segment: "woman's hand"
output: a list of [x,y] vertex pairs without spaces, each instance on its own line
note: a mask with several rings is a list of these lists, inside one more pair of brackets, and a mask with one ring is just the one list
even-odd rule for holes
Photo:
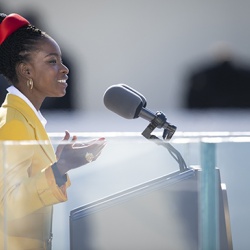
[[69,138],[70,140],[70,133],[67,131],[65,131],[65,135],[62,141],[63,143],[57,146],[56,155],[58,160],[57,163],[57,167],[59,171],[62,176],[69,171],[69,170],[74,169],[96,160],[100,155],[102,150],[106,144],[106,142],[105,138],[101,138],[89,141],[90,142],[82,143],[77,143],[77,137],[73,135],[72,141],[68,143]]

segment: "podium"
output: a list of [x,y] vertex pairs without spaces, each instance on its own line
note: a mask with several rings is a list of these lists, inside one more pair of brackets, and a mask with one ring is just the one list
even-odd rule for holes
[[[70,250],[130,250],[134,249],[141,250],[151,249],[178,250],[198,250],[200,245],[199,239],[200,233],[200,228],[199,220],[201,212],[199,206],[199,183],[202,169],[189,169],[185,171],[177,171],[141,184],[80,207],[73,209],[70,213],[69,224],[70,222]],[[225,185],[221,183],[219,169],[215,169],[218,180],[218,185],[216,191],[218,195],[219,247],[220,250],[232,250],[232,242],[229,217],[227,195]]]

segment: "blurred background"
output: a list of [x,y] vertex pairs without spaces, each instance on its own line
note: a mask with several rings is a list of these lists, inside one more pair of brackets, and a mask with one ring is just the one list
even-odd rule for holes
[[[205,3],[195,0],[185,2],[162,0],[75,0],[74,3],[67,1],[1,0],[0,7],[2,11],[7,13],[18,12],[26,17],[57,40],[63,52],[63,59],[71,70],[67,97],[63,100],[47,100],[43,107],[47,115],[48,122],[47,130],[53,132],[68,129],[72,131],[87,131],[140,130],[141,126],[140,122],[129,122],[117,117],[103,106],[103,95],[106,89],[113,84],[124,83],[141,92],[147,99],[148,103],[147,107],[153,111],[163,111],[169,120],[177,126],[179,131],[218,130],[249,130],[245,122],[241,123],[242,119],[248,121],[248,108],[250,102],[248,96],[249,84],[244,84],[249,74],[250,52],[249,48],[250,40],[249,30],[250,22],[248,11],[250,6],[250,2],[242,0],[238,1],[210,1]],[[232,68],[215,71],[212,76],[204,74],[193,81],[194,76],[201,71],[209,70],[219,64],[229,60],[233,62]],[[58,122],[58,111],[71,111],[66,114],[73,118],[63,122]],[[204,104],[197,100],[197,94],[210,100]],[[237,73],[242,69],[245,73],[244,80],[238,80],[242,73]],[[214,80],[218,74],[223,74],[217,82]],[[77,117],[78,123],[68,122]],[[121,122],[121,126],[114,126],[114,122]],[[237,120],[237,125],[231,124],[231,120]],[[53,120],[57,117],[56,128]],[[232,77],[226,77],[231,71]],[[239,99],[246,100],[238,104]],[[239,98],[243,92],[245,97]],[[190,104],[190,95],[193,100]],[[215,101],[219,98],[221,102]]]
[[[51,133],[63,132],[66,128],[73,132],[142,132],[148,123],[141,119],[134,121],[126,120],[107,110],[103,104],[103,95],[106,89],[113,84],[124,83],[141,92],[146,98],[148,103],[147,107],[153,111],[163,111],[171,124],[177,125],[177,133],[188,132],[202,132],[206,131],[215,132],[249,132],[250,116],[250,30],[250,19],[249,15],[250,1],[241,0],[215,1],[202,2],[198,0],[182,1],[158,0],[77,0],[71,1],[51,0],[1,0],[0,7],[1,12],[9,13],[16,12],[24,16],[40,28],[44,30],[58,42],[62,50],[64,63],[70,68],[68,94],[61,100],[51,99],[44,102],[43,113],[48,121],[47,131]],[[235,244],[239,250],[246,250],[250,243],[248,237],[238,233],[246,217],[242,218],[241,223],[236,220],[241,214],[238,205],[233,214]],[[235,196],[229,197],[234,207],[243,190],[249,190],[247,174],[245,183],[241,182],[242,188]],[[233,168],[237,163],[232,167],[227,181],[237,189]],[[236,168],[245,173],[247,165],[241,157],[242,162]],[[5,93],[4,79],[0,79],[1,83],[1,94]],[[56,237],[55,242],[60,245],[60,233],[55,232]],[[246,233],[249,222],[241,229]],[[60,204],[58,210],[63,211]],[[249,201],[246,206],[250,206]]]

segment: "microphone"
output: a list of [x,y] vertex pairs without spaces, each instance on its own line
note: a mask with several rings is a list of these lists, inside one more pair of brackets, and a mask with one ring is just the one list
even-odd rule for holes
[[140,117],[150,122],[150,123],[142,133],[143,136],[148,139],[155,139],[154,141],[158,144],[165,146],[169,152],[179,164],[180,171],[182,172],[186,170],[187,168],[186,164],[180,153],[172,146],[168,143],[162,143],[160,139],[150,133],[156,128],[164,128],[163,137],[165,139],[171,139],[176,130],[175,126],[168,123],[165,115],[161,112],[157,112],[155,114],[146,108],[147,102],[145,97],[140,93],[127,85],[120,83],[122,84],[112,85],[105,91],[103,99],[105,105],[108,109],[121,116],[127,119],[134,119]]
[[150,122],[154,122],[154,126],[158,128],[163,128],[170,131],[172,136],[176,129],[176,127],[168,123],[164,114],[160,112],[156,112],[155,114],[146,108],[147,103],[146,99],[142,94],[125,84],[118,84],[110,86],[105,92],[103,100],[106,107],[110,110],[126,119],[134,119],[140,117]]

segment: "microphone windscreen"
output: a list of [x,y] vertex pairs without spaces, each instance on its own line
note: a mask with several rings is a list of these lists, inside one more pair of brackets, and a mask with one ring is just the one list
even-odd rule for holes
[[140,93],[134,89],[127,85],[123,83],[119,84],[121,86],[123,86],[123,87],[128,89],[133,92],[141,98],[143,103],[143,107],[146,107],[147,103],[146,98]]
[[127,119],[131,119],[138,118],[144,103],[139,95],[125,87],[121,85],[113,85],[110,87],[105,91],[103,100],[105,105],[108,109],[121,116]]

